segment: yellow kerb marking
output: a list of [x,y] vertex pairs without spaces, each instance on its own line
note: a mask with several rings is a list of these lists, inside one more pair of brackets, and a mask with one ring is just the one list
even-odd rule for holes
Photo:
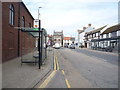
[[68,88],[72,88],[71,87],[67,79],[65,79],[66,83]]
[[53,71],[47,79],[41,84],[39,88],[45,88],[48,84],[50,81],[54,76],[56,74],[56,70],[54,71]]
[[63,69],[62,72],[64,76],[65,74],[64,70]]

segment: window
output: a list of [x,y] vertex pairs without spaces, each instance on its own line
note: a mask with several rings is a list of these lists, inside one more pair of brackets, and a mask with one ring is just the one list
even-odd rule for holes
[[106,38],[109,38],[109,34],[110,33],[106,34]]
[[61,41],[61,39],[58,39],[58,41]]
[[56,41],[56,39],[53,40]]
[[31,23],[29,23],[29,27],[31,28]]
[[111,32],[111,37],[113,37],[117,36],[117,32]]
[[22,20],[22,27],[25,27],[25,19],[23,15]]
[[14,25],[14,6],[11,4],[9,8],[10,12],[9,13],[9,24]]

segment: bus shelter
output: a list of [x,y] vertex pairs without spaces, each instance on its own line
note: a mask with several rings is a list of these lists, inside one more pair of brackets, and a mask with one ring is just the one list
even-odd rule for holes
[[[24,50],[26,49],[24,47],[25,39],[27,38],[21,38],[21,61],[21,65],[24,63],[35,63],[35,65],[38,64],[39,69],[40,69],[42,65],[45,61],[45,60],[47,57],[47,44],[46,46],[47,42],[46,44],[47,35],[47,31],[43,28],[39,29],[41,28],[33,28],[21,27],[17,27],[17,30],[18,28],[21,33],[23,33],[19,36],[22,37],[22,34],[23,34],[29,35],[28,34],[34,37],[35,41],[35,43],[31,43],[34,45],[34,48],[33,48],[28,52],[28,50]],[[27,54],[26,52],[27,51]]]

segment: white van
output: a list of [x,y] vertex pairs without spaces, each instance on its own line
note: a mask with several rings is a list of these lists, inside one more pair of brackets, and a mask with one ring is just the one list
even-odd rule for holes
[[59,49],[61,47],[59,43],[55,43],[54,47],[55,49]]

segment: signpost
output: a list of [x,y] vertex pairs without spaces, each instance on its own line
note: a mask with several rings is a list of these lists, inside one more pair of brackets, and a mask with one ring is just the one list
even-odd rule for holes
[[36,28],[39,28],[39,19],[35,19],[34,22],[34,26],[32,27]]

